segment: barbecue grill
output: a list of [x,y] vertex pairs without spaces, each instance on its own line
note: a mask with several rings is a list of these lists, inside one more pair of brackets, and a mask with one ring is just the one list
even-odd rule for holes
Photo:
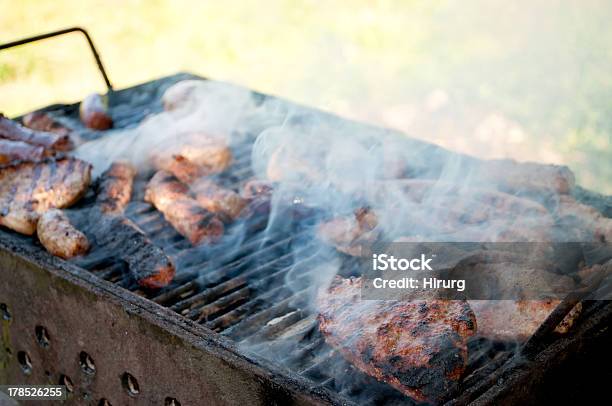
[[[124,265],[108,257],[76,262],[65,261],[48,254],[37,241],[2,229],[0,233],[0,308],[2,315],[0,358],[0,384],[63,384],[68,390],[67,404],[123,405],[131,404],[204,405],[262,404],[269,405],[304,404],[414,404],[408,397],[356,369],[325,343],[317,328],[316,316],[305,304],[311,289],[297,290],[288,286],[288,275],[296,265],[292,259],[293,246],[299,242],[304,258],[315,260],[320,253],[306,242],[308,237],[299,225],[279,233],[265,233],[267,217],[258,215],[243,226],[238,250],[215,253],[214,259],[193,247],[172,229],[152,206],[142,201],[148,174],[141,174],[136,182],[133,197],[126,214],[182,266],[173,282],[161,290],[144,290],[125,276]],[[595,400],[611,376],[596,372],[596,365],[609,365],[612,312],[610,301],[588,301],[574,295],[564,300],[524,346],[474,338],[469,344],[469,359],[466,374],[459,387],[444,397],[447,404],[520,404],[546,401]],[[118,91],[109,90],[110,112],[117,128],[133,128],[149,114],[161,111],[160,97],[170,85],[195,75],[181,73]],[[251,150],[256,134],[247,134],[244,143],[233,148],[234,164],[219,180],[228,187],[238,188],[251,177]],[[82,127],[78,119],[78,105],[52,105],[43,110],[94,138],[101,136]],[[576,188],[576,198],[612,217],[612,198]],[[552,330],[581,299],[583,310],[570,335],[558,336]],[[304,112],[304,116],[329,114],[278,99],[279,103]],[[289,352],[275,346],[286,337],[301,337]],[[252,92],[252,98],[258,102],[274,97]],[[86,207],[92,201],[86,197],[78,206]],[[309,263],[302,264],[307,273]]]

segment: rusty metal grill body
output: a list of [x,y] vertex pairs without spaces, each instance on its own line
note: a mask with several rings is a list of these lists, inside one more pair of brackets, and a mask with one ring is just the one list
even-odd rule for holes
[[[358,371],[325,343],[317,330],[315,317],[306,304],[312,288],[291,289],[286,285],[290,270],[294,267],[294,243],[299,242],[304,271],[310,270],[308,260],[320,260],[321,253],[308,243],[308,231],[297,226],[283,232],[268,232],[265,218],[257,217],[236,229],[229,228],[227,238],[239,237],[239,248],[230,253],[216,252],[213,258],[192,247],[163,220],[163,216],[142,199],[148,174],[142,174],[136,181],[134,195],[126,214],[180,263],[180,272],[170,286],[158,291],[144,291],[127,278],[121,264],[101,262],[73,264],[51,257],[33,240],[0,229],[0,300],[3,304],[2,337],[4,348],[0,350],[0,383],[69,383],[73,388],[68,404],[103,404],[103,398],[113,405],[134,404],[206,404],[348,404],[354,401],[366,404],[413,403],[397,391]],[[525,379],[518,374],[526,368],[515,359],[516,347],[509,344],[479,341],[471,342],[467,376],[459,392],[449,395],[449,402],[464,403],[477,399],[484,402],[530,395],[526,393],[506,392],[508,387],[486,379],[496,374],[514,379],[526,389]],[[111,111],[117,127],[128,128],[137,125],[146,115],[160,110],[160,96],[168,86],[191,75],[180,74],[110,94]],[[236,189],[251,176],[251,143],[247,142],[233,149],[235,161],[230,171],[218,180]],[[601,323],[609,323],[611,310],[608,302],[586,305],[585,315],[598,322],[575,333],[593,336],[592,349],[608,336],[596,332]],[[609,217],[612,210],[611,199],[581,191],[581,199],[595,205]],[[76,124],[76,106],[56,105],[48,108]],[[567,351],[578,339],[550,346],[557,352]],[[303,336],[289,347],[282,347],[283,337]],[[554,365],[554,353],[543,361]],[[98,136],[83,129],[86,138]],[[254,98],[268,97],[253,92]],[[537,356],[531,364],[538,368]]]

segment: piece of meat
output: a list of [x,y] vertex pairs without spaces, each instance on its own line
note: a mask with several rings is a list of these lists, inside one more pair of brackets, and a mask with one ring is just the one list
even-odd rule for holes
[[173,155],[172,157],[156,160],[157,164],[155,165],[158,169],[167,171],[172,174],[183,183],[189,184],[197,180],[210,174],[207,168],[197,165],[193,163],[181,155]]
[[505,160],[486,160],[477,165],[472,176],[476,176],[481,184],[496,186],[502,190],[510,193],[533,192],[552,191],[558,193],[565,194],[569,193],[575,184],[575,177],[571,170],[565,166],[553,165],[546,165],[528,162],[517,162],[513,160],[503,159]]
[[376,229],[378,222],[376,215],[370,208],[360,208],[355,211],[353,216],[343,217],[338,217],[322,223],[318,226],[317,235],[322,241],[333,246],[339,251],[352,256],[367,256],[369,253],[369,249],[376,240],[378,233]]
[[232,154],[230,149],[225,142],[203,136],[198,137],[198,145],[186,145],[179,148],[178,150],[154,154],[152,158],[154,164],[157,169],[164,170],[171,173],[182,182],[189,184],[205,176],[222,172],[229,167],[232,160]]
[[600,212],[592,206],[586,205],[579,202],[571,196],[567,195],[561,195],[558,199],[558,203],[554,213],[558,218],[563,219],[571,220],[578,225],[583,232],[583,236],[589,241],[612,242],[612,219],[606,217]]
[[0,138],[24,142],[33,145],[40,146],[47,150],[56,151],[65,151],[69,149],[71,145],[69,136],[43,131],[35,131],[25,127],[14,121],[7,118],[0,113]]
[[60,122],[49,113],[42,111],[37,111],[26,114],[22,119],[23,125],[26,127],[36,131],[42,131],[56,134],[66,140],[64,144],[59,146],[56,150],[69,150],[73,149],[74,145],[71,135],[73,131],[65,125]]
[[4,139],[0,139],[0,166],[10,165],[21,162],[37,162],[42,160],[46,155],[45,149],[41,146],[33,145],[23,142]]
[[[529,339],[561,301],[557,299],[549,299],[547,300],[469,300],[468,302],[475,314],[478,326],[478,335],[493,340],[517,342],[523,342]],[[563,320],[557,327],[555,331],[562,334],[567,333],[581,312],[581,306],[576,306]]]
[[329,289],[319,294],[317,302],[319,311],[319,327],[326,341],[360,370],[380,381],[385,382],[407,395],[417,400],[435,402],[445,393],[452,388],[461,377],[467,364],[467,340],[476,333],[476,318],[465,301],[428,300],[424,301],[380,301],[360,300],[362,280],[358,278],[345,279],[336,277]]
[[378,182],[367,192],[369,201],[385,202],[386,206],[380,215],[382,224],[392,225],[395,232],[403,236],[420,235],[426,240],[500,242],[532,241],[539,242],[551,240],[554,221],[546,208],[537,202],[505,193],[479,188],[462,186],[445,182],[415,179]]
[[89,248],[89,242],[86,236],[72,225],[66,215],[60,209],[50,209],[42,215],[38,221],[37,228],[37,234],[40,241],[47,251],[56,256],[66,259],[85,254]]
[[164,218],[182,235],[195,245],[205,242],[213,242],[220,238],[225,230],[223,224],[214,214],[200,206],[197,201],[190,197],[188,187],[174,178],[170,173],[163,171],[158,171],[148,183],[145,194],[145,201],[152,203],[158,210],[164,214]]
[[370,246],[376,241],[378,231],[384,231],[387,237],[395,239],[399,237],[423,241],[492,242],[519,242],[523,241],[544,242],[552,240],[554,222],[548,210],[537,202],[500,192],[477,188],[467,188],[442,182],[415,179],[376,182],[358,198],[384,204],[381,208],[372,208],[367,210],[369,221],[359,221],[355,218],[339,217],[323,223],[319,226],[318,235],[322,240],[348,255],[361,256],[368,253]]
[[200,205],[211,212],[216,214],[226,221],[232,221],[239,217],[248,202],[232,190],[220,186],[211,180],[203,178],[195,182],[191,186],[191,191],[195,194],[195,198]]
[[143,287],[155,289],[168,285],[175,276],[175,267],[172,261],[161,248],[154,244],[136,224],[122,215],[100,213],[99,207],[94,206],[89,214],[81,220],[82,228],[92,243],[96,250],[103,250],[108,253],[105,257],[109,255],[118,260],[124,261],[127,265],[130,277]]
[[87,127],[96,130],[106,130],[112,127],[113,121],[108,112],[108,106],[106,98],[96,93],[93,93],[86,97],[80,104],[79,112],[82,123]]
[[505,193],[479,187],[469,187],[440,181],[416,179],[396,180],[378,182],[373,186],[370,197],[378,199],[403,197],[412,203],[436,203],[442,205],[441,203],[448,203],[447,209],[452,209],[460,216],[470,215],[465,221],[472,222],[482,222],[489,213],[495,214],[500,213],[516,216],[545,216],[549,214],[546,208],[537,202]]
[[110,167],[101,175],[98,186],[96,203],[100,206],[101,211],[105,213],[123,213],[131,198],[133,187],[133,181],[136,174],[136,169],[129,163],[120,161],[112,163]]
[[206,168],[211,173],[219,173],[228,168],[232,160],[232,153],[225,141],[219,139],[209,138],[205,136],[198,137],[198,145],[186,145],[181,148],[179,155],[196,165]]
[[2,169],[0,173],[0,224],[22,234],[31,235],[36,231],[36,225],[39,215],[51,208],[65,208],[74,204],[84,195],[88,188],[91,180],[91,165],[81,160],[73,158],[64,158],[57,160],[50,160],[38,163],[26,163]]

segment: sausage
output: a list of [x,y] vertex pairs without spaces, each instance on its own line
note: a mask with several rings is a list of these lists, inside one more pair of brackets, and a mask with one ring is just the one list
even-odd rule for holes
[[74,144],[70,136],[73,131],[58,121],[47,112],[40,111],[36,111],[23,116],[22,121],[24,126],[32,130],[53,133],[59,136],[61,138],[55,144],[54,149],[60,151],[67,151],[74,148]]
[[113,121],[108,112],[108,107],[106,98],[98,94],[95,93],[88,96],[81,102],[79,111],[81,120],[86,127],[96,130],[106,130],[112,127]]
[[37,234],[40,241],[47,251],[56,256],[66,259],[85,254],[89,248],[89,242],[86,236],[72,225],[67,217],[61,210],[55,209],[51,209],[43,214],[40,218],[37,225]]
[[35,131],[25,127],[14,121],[7,118],[0,113],[0,138],[7,140],[17,141],[33,145],[42,147],[46,150],[55,151],[61,151],[65,150],[69,144],[69,138],[66,136],[61,136],[54,133],[42,131]]
[[0,165],[7,165],[22,161],[26,161],[37,162],[42,160],[45,156],[45,149],[41,146],[32,145],[19,141],[13,141],[5,139],[0,139]]

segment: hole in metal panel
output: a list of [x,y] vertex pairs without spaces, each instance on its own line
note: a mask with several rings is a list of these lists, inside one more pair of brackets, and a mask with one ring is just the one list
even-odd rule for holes
[[67,376],[65,375],[61,375],[59,382],[60,385],[64,385],[66,388],[67,392],[72,393],[74,390],[74,386],[71,379]]
[[140,392],[139,385],[136,379],[130,374],[126,372],[122,375],[121,381],[122,379],[122,385],[129,395],[134,397],[138,395]]
[[0,303],[0,311],[2,314],[2,318],[5,320],[11,320],[12,317],[9,311],[7,304],[4,303]]
[[167,406],[181,406],[181,403],[175,398],[170,397],[166,397],[165,400],[164,405]]
[[50,341],[48,333],[45,327],[39,325],[35,327],[35,333],[37,341],[40,346],[44,348],[48,348],[50,344]]
[[107,399],[103,398],[99,400],[98,405],[99,406],[112,406],[112,405]]
[[17,358],[22,370],[24,374],[28,375],[32,373],[32,364],[31,359],[28,353],[24,351],[19,351],[17,355]]
[[95,374],[96,369],[95,364],[93,360],[90,355],[83,351],[79,354],[79,360],[82,371],[86,373],[91,375]]

